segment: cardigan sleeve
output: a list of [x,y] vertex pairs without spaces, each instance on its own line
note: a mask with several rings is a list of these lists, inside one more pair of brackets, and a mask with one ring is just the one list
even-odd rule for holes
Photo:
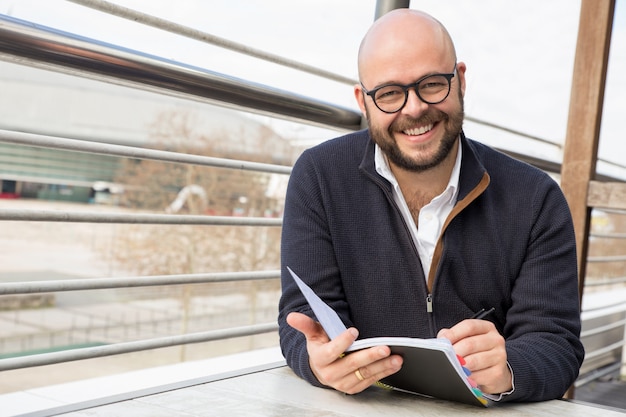
[[323,182],[317,174],[315,165],[306,151],[294,165],[287,190],[283,221],[283,229],[281,241],[281,275],[282,293],[279,305],[278,323],[281,349],[287,363],[298,375],[314,385],[322,386],[310,368],[306,342],[302,334],[287,324],[286,317],[291,312],[301,312],[315,319],[314,314],[292,278],[286,270],[287,265],[295,272],[326,302],[337,312],[346,326],[350,326],[349,314],[334,253],[324,207]]
[[533,200],[533,222],[524,261],[512,289],[510,309],[507,314],[504,331],[508,360],[515,376],[515,391],[502,401],[538,401],[561,397],[577,377],[584,355],[584,350],[579,338],[580,332],[580,315],[578,291],[575,237],[568,205],[558,185],[550,181],[544,181],[544,185],[536,184]]

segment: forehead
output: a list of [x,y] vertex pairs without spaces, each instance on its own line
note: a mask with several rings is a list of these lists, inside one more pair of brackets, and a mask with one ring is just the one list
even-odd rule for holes
[[426,75],[437,72],[449,72],[455,61],[453,45],[445,29],[436,21],[431,18],[420,15],[403,14],[391,17],[384,21],[377,22],[368,33],[361,46],[359,53],[359,74],[362,82],[371,85],[378,85],[391,82],[406,83],[412,82]]

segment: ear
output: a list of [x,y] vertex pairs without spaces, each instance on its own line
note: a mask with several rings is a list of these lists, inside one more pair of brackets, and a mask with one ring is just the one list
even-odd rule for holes
[[465,95],[466,83],[465,75],[466,71],[467,68],[465,63],[463,62],[458,62],[457,65],[457,74],[460,85],[461,91],[463,96]]
[[355,86],[354,84],[354,92],[355,98],[360,109],[364,117],[366,115],[367,109],[366,111],[365,100],[365,94],[361,85],[360,84],[356,84]]

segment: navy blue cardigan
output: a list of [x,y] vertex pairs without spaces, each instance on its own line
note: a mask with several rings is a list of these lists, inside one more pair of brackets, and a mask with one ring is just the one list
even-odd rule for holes
[[[425,279],[418,254],[407,227],[393,199],[391,184],[375,172],[373,143],[365,130],[329,141],[304,152],[296,163],[290,178],[285,205],[281,253],[283,291],[279,307],[280,344],[288,365],[299,375],[314,385],[321,385],[310,370],[304,337],[285,323],[287,314],[295,310],[315,317],[284,267],[289,266],[326,302],[337,311],[346,325],[357,327],[361,338],[382,336],[435,337],[439,329],[452,326],[482,308],[496,307],[491,319],[505,339],[508,361],[514,373],[515,391],[505,401],[537,401],[561,397],[576,379],[584,354],[579,338],[580,328],[575,240],[569,208],[558,185],[545,173],[461,135],[462,159],[458,199],[436,246],[430,276]],[[432,300],[432,313],[427,313],[427,298]]]

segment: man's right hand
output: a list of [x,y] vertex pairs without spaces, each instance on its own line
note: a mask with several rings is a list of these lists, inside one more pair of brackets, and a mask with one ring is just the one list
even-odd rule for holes
[[379,346],[352,352],[344,356],[343,354],[356,339],[358,335],[357,329],[353,328],[348,329],[332,341],[328,337],[321,325],[302,313],[292,312],[287,316],[287,324],[305,335],[310,366],[317,379],[323,384],[345,393],[350,394],[359,393],[378,381],[398,371],[402,365],[402,358],[398,355],[392,355],[388,346]]

